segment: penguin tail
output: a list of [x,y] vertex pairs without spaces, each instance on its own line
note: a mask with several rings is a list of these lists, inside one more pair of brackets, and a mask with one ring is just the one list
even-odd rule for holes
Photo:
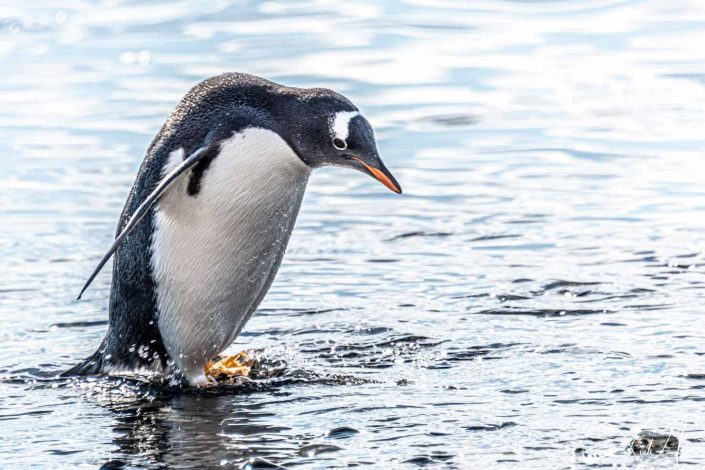
[[69,377],[93,375],[99,374],[103,372],[104,368],[103,369],[105,359],[103,350],[100,348],[90,356],[78,364],[60,374],[61,377]]

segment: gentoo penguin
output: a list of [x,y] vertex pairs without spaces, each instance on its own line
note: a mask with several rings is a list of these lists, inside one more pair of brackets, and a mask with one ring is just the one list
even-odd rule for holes
[[373,130],[356,106],[337,92],[321,88],[291,88],[248,74],[228,73],[205,80],[190,90],[176,107],[148,149],[119,220],[116,239],[84,287],[79,298],[109,258],[114,254],[108,331],[99,349],[83,362],[64,373],[69,376],[143,370],[174,374],[195,387],[210,383],[205,370],[211,361],[234,341],[268,291],[281,262],[299,210],[309,176],[314,168],[331,165],[355,169],[369,174],[398,194],[402,189],[378,156]]

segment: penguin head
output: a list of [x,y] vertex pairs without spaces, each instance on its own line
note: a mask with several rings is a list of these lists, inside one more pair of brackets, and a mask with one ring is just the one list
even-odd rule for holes
[[363,172],[375,178],[395,193],[402,193],[400,185],[382,161],[378,153],[373,129],[369,123],[349,100],[332,90],[316,88],[307,90],[305,94],[300,95],[294,110],[295,129],[292,135],[292,144],[302,160],[312,168],[331,166],[350,168]]

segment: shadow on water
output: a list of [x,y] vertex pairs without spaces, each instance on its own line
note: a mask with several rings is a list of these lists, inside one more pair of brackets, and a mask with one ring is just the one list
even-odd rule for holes
[[263,404],[240,405],[233,397],[252,392],[251,388],[229,387],[216,393],[180,393],[154,392],[147,401],[139,395],[132,400],[125,398],[100,404],[114,414],[113,441],[117,448],[111,459],[103,464],[103,468],[119,468],[146,465],[171,467],[210,464],[243,463],[256,456],[260,464],[275,462],[287,457],[273,444],[283,439],[277,438],[277,434],[289,428],[258,424],[265,414],[273,418],[273,414],[262,412]]
[[[358,433],[354,428],[335,428],[325,435],[299,434],[288,427],[264,422],[282,422],[282,417],[268,411],[267,403],[240,403],[233,397],[244,392],[229,390],[235,393],[209,394],[191,393],[157,396],[148,401],[138,398],[133,400],[123,399],[119,402],[101,404],[114,415],[113,442],[117,448],[111,459],[105,462],[101,468],[120,468],[146,465],[169,468],[180,467],[225,465],[229,466],[249,464],[250,468],[278,468],[304,462],[309,458],[323,454],[335,452],[341,448],[332,444]],[[323,438],[328,443],[320,443]]]

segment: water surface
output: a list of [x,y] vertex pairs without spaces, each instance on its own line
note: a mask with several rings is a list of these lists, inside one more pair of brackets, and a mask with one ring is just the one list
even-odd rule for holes
[[[363,466],[412,468],[423,465],[456,467],[565,468],[611,465],[661,467],[701,465],[705,458],[705,133],[705,5],[694,1],[415,2],[108,2],[18,3],[0,9],[0,352],[0,467],[130,466],[176,468],[275,464],[308,468]],[[314,174],[284,264],[267,298],[231,351],[251,350],[271,371],[247,385],[187,393],[121,380],[58,381],[50,378],[95,350],[106,329],[110,269],[100,275],[82,302],[72,300],[113,236],[116,221],[146,147],[182,94],[200,79],[226,71],[245,71],[296,86],[329,86],[353,98],[376,128],[382,155],[406,191],[400,198],[362,174],[327,168]],[[677,434],[681,452],[644,456],[631,455],[624,449],[641,429]]]

